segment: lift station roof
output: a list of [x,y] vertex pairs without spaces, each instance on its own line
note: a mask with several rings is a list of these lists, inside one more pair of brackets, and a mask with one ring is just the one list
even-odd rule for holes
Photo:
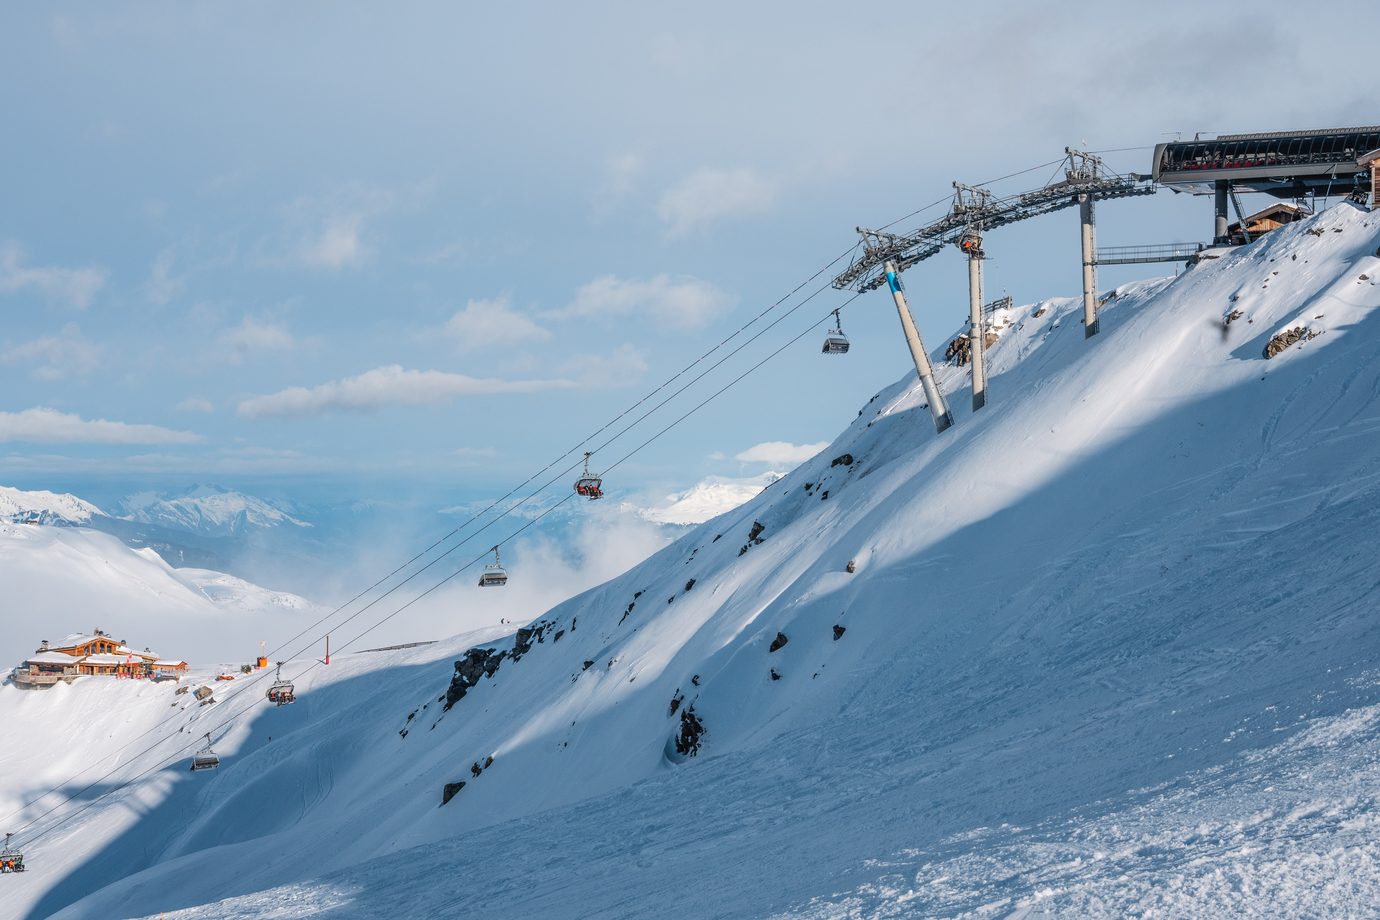
[[1380,146],[1380,126],[1222,135],[1211,139],[1161,143],[1155,147],[1152,175],[1157,182],[1180,191],[1202,194],[1212,193],[1216,180],[1226,180],[1239,189],[1268,193],[1283,198],[1299,197],[1312,191],[1343,195],[1370,182],[1360,159]]

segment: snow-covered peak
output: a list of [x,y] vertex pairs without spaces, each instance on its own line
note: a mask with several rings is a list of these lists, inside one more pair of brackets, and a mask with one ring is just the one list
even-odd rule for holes
[[68,493],[56,493],[48,491],[26,491],[0,485],[0,520],[18,523],[73,525],[88,523],[93,516],[104,516],[104,512],[94,505]]
[[124,519],[176,528],[209,535],[235,535],[254,528],[270,528],[288,525],[304,528],[312,526],[266,500],[214,485],[198,485],[178,493],[143,492],[124,500],[121,506]]
[[632,509],[644,519],[658,523],[684,525],[702,523],[740,506],[754,497],[772,483],[783,477],[784,473],[771,471],[753,477],[737,478],[718,476],[709,476],[687,490],[670,494],[651,507]]

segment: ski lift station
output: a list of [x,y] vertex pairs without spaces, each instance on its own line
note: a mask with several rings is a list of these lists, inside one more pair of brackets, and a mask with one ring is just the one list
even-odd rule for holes
[[[1149,174],[1116,173],[1094,152],[1065,148],[1063,178],[1027,192],[999,197],[987,188],[955,182],[949,213],[909,234],[859,227],[860,245],[850,265],[833,279],[835,289],[865,292],[888,286],[938,433],[953,425],[953,417],[935,380],[928,355],[910,311],[901,278],[903,272],[953,247],[967,262],[970,295],[969,344],[964,351],[971,368],[973,411],[983,408],[988,398],[984,355],[986,332],[983,305],[983,264],[993,229],[1076,206],[1079,210],[1084,335],[1090,339],[1098,333],[1097,266],[1158,262],[1196,263],[1210,247],[1250,244],[1255,237],[1313,212],[1302,201],[1330,196],[1349,197],[1360,203],[1380,193],[1380,126],[1227,135],[1157,144]],[[1213,197],[1213,230],[1210,243],[1182,242],[1096,248],[1095,207],[1099,201],[1154,195],[1161,190]],[[1297,201],[1292,205],[1280,204],[1249,214],[1243,210],[1239,195],[1244,191]],[[1235,210],[1236,220],[1232,225],[1229,206]]]

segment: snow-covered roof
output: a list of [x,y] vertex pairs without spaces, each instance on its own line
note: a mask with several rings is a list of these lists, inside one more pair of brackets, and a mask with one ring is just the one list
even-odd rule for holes
[[57,648],[74,647],[87,644],[95,641],[99,639],[114,642],[114,640],[108,636],[99,636],[90,634],[78,633],[76,634],[70,634],[52,645]]
[[170,668],[183,667],[187,665],[187,662],[180,660],[158,660],[153,663],[154,667],[163,668]]
[[131,648],[127,646],[122,645],[117,647],[116,651],[121,654],[131,654],[141,658],[152,660],[160,657],[157,653],[150,651],[142,651]]
[[39,652],[25,660],[27,664],[52,664],[75,665],[78,660],[76,657],[59,652]]

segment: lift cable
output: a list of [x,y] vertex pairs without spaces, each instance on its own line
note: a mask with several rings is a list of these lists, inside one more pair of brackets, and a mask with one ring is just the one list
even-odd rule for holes
[[[854,244],[805,279],[794,288],[648,393],[538,471],[375,582],[274,648],[267,656],[276,658],[283,649],[343,611],[456,535],[555,466],[563,459],[584,446],[728,344],[856,250],[858,244]],[[730,358],[825,289],[827,285],[817,290],[786,314],[763,329],[691,381],[591,452],[602,449]],[[455,546],[451,551],[462,546],[489,526],[511,513],[569,472],[570,468],[562,471],[531,494],[510,507]],[[450,550],[393,586],[355,614],[361,613],[403,586],[431,565],[448,555]],[[129,740],[105,757],[115,756],[142,738],[171,722],[176,714],[170,715]],[[41,801],[47,792],[6,816],[6,820]],[[238,691],[252,685],[263,677],[261,672],[234,689]],[[88,767],[71,776],[67,782],[74,782]],[[352,620],[352,616],[332,628],[337,628]],[[312,645],[322,637],[312,639]]]
[[[605,469],[613,470],[644,449],[791,346],[830,320],[835,309],[841,309],[860,296],[861,292],[855,292],[840,305],[830,310],[799,333],[735,377],[618,459]],[[107,796],[128,786],[169,762],[182,756],[189,746],[183,746],[138,773],[83,803],[81,807],[31,837],[26,843],[30,845],[56,830]],[[388,621],[488,557],[487,550],[354,636],[339,648],[343,651]],[[509,542],[569,501],[575,494],[570,493],[511,533],[496,545],[501,546]],[[116,771],[112,770],[83,789],[68,796],[18,829],[22,832],[92,788]],[[214,735],[247,713],[255,702],[228,717],[209,731]],[[301,677],[323,664],[317,661],[296,676]],[[152,751],[162,740],[133,756],[132,760]],[[791,313],[803,306],[803,302],[792,308]],[[784,315],[771,324],[780,323]]]

